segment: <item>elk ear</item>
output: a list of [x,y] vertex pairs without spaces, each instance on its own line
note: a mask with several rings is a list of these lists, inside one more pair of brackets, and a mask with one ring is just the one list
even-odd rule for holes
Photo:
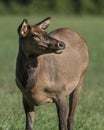
[[18,33],[20,37],[26,37],[26,35],[27,35],[29,31],[29,27],[27,19],[24,19],[18,28]]
[[47,17],[47,18],[36,24],[36,26],[37,24],[39,28],[45,30],[49,25],[51,21],[51,17]]

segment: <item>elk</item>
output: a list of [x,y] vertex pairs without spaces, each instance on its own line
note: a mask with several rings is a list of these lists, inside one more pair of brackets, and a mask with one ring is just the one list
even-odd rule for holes
[[[21,91],[23,96],[23,104],[25,112],[26,118],[26,126],[25,130],[33,130],[34,116],[34,107],[45,103],[54,103],[56,106],[57,111],[58,115],[59,126],[59,130],[73,130],[74,118],[75,109],[79,98],[86,69],[87,69],[88,63],[88,48],[84,40],[74,31],[68,28],[61,28],[51,31],[53,32],[47,33],[45,30],[48,26],[50,24],[51,18],[49,17],[34,25],[29,25],[27,19],[24,19],[18,28],[19,40],[19,47],[17,59],[16,64],[16,81],[17,85]],[[69,97],[69,103],[67,102],[66,97]]]

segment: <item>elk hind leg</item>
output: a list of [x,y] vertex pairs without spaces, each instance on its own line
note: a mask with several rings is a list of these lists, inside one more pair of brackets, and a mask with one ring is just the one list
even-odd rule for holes
[[69,99],[69,109],[68,122],[68,130],[73,130],[74,119],[74,115],[76,107],[80,94],[82,88],[83,78],[82,76],[77,86],[74,91],[70,94]]

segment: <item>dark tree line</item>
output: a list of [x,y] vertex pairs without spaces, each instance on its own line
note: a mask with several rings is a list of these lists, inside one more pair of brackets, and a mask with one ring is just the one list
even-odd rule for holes
[[26,12],[30,13],[36,11],[44,12],[42,11],[58,12],[58,13],[60,12],[80,15],[81,14],[104,14],[104,0],[0,0],[0,12],[3,12],[3,9],[7,9],[9,13],[14,11],[14,13],[18,13],[20,11],[21,13]]

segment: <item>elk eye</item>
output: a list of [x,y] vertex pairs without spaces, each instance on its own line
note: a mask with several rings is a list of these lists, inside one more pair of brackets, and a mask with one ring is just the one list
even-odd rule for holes
[[39,36],[35,34],[32,34],[32,37],[35,38],[39,38]]

